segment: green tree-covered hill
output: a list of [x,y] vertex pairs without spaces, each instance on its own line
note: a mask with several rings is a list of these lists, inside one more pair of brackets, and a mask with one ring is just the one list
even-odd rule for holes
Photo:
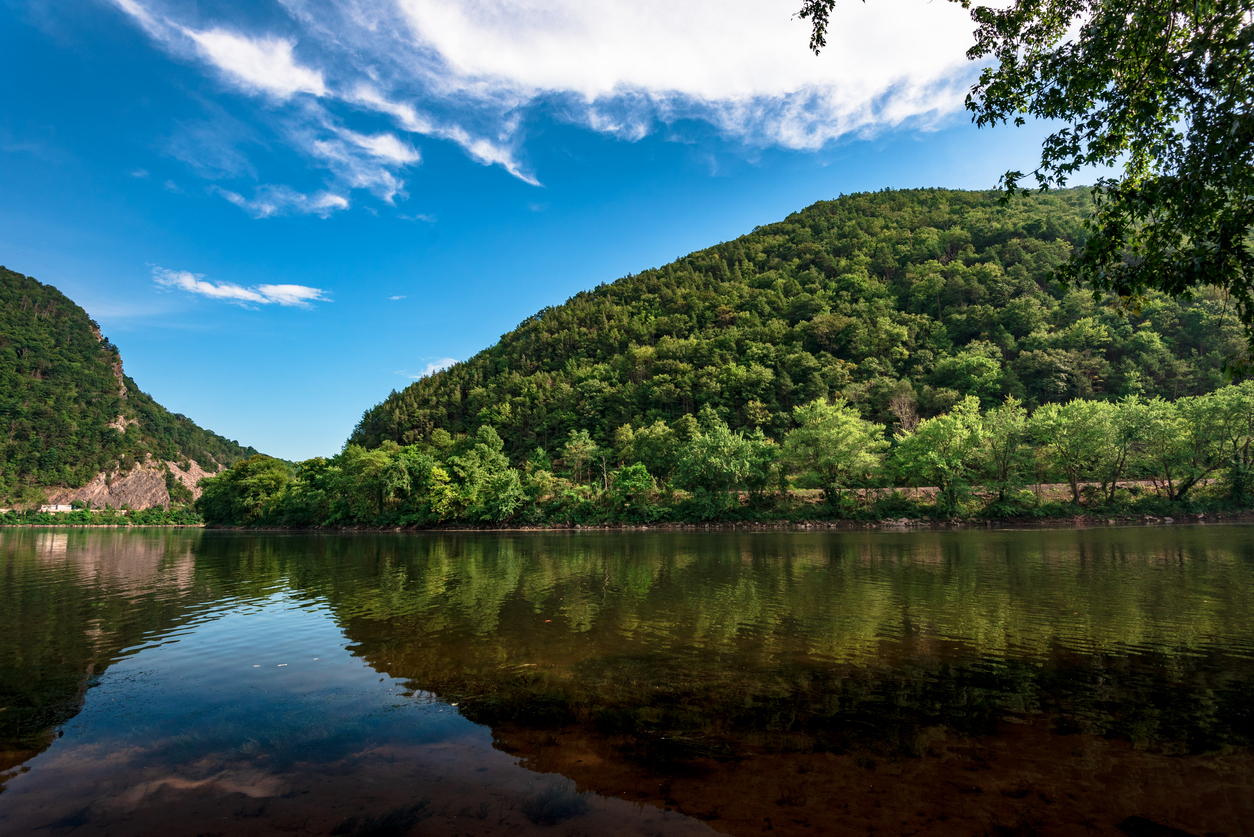
[[497,430],[512,461],[521,462],[540,446],[553,453],[578,429],[611,445],[624,426],[645,427],[711,408],[733,428],[759,427],[777,441],[794,426],[793,408],[821,397],[845,397],[867,419],[893,426],[944,413],[972,394],[988,408],[1013,395],[1028,407],[1080,398],[1111,401],[1130,394],[1171,399],[1213,391],[1224,383],[1222,363],[1242,348],[1240,323],[1220,291],[1181,301],[1154,294],[1122,303],[1058,285],[1052,273],[1084,239],[1082,220],[1092,205],[1086,189],[1022,198],[1002,207],[995,192],[916,190],[857,194],[819,203],[750,234],[575,296],[563,305],[542,310],[476,357],[408,386],[367,411],[349,441],[365,447],[427,442],[435,431],[472,434],[485,424]]
[[0,266],[0,460],[0,503],[31,499],[45,486],[80,487],[100,473],[123,473],[148,460],[195,462],[210,473],[257,452],[201,428],[184,416],[166,411],[124,374],[119,353],[84,310],[53,287]]

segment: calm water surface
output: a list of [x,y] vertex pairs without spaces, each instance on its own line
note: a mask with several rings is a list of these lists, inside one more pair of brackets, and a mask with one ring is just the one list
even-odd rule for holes
[[166,530],[0,529],[0,834],[77,834],[643,834],[1252,834],[1254,818],[1254,526],[1197,526],[1147,529],[937,533],[248,534]]

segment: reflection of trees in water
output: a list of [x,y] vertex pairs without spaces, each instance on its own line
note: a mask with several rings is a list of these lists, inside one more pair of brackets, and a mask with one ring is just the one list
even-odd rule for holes
[[[739,648],[755,642],[761,654],[797,654],[849,662],[875,662],[901,637],[957,642],[981,657],[1044,659],[1057,647],[1088,652],[1154,648],[1170,654],[1194,651],[1236,640],[1249,653],[1254,632],[1251,604],[1254,570],[1241,529],[820,536],[775,534],[527,536],[446,535],[260,539],[248,542],[236,559],[254,572],[272,564],[271,575],[328,597],[343,620],[406,628],[398,634],[489,637],[516,632],[529,612],[561,626],[519,644],[516,653],[574,643],[590,651],[666,647]],[[210,540],[206,547],[235,549],[237,544]]]
[[347,534],[330,536],[184,531],[8,531],[0,533],[0,617],[6,627],[0,659],[0,745],[10,750],[46,747],[48,731],[77,713],[85,686],[124,650],[183,623],[204,603],[259,598],[284,589],[327,600],[356,652],[380,671],[459,700],[466,715],[484,722],[587,723],[608,734],[628,736],[645,759],[671,750],[714,753],[749,739],[834,748],[878,738],[890,749],[913,752],[936,723],[975,733],[1014,713],[1049,713],[1061,728],[1113,733],[1154,748],[1207,750],[1254,740],[1247,706],[1254,705],[1254,540],[1244,528],[942,533]]
[[700,730],[706,739],[758,729],[803,732],[828,747],[875,733],[911,749],[918,731],[938,722],[968,731],[986,729],[1005,713],[1052,713],[1062,728],[1119,734],[1148,746],[1196,749],[1241,744],[1253,738],[1242,705],[1250,698],[1254,570],[1244,529],[1215,529],[889,535],[687,534],[365,536],[255,541],[249,561],[329,600],[357,651],[379,670],[454,698],[476,720],[545,723],[580,721],[645,735]]
[[190,606],[215,598],[217,591],[196,584],[194,551],[200,531],[37,530],[15,529],[0,532],[0,554],[4,575],[0,588],[0,622],[5,628],[0,646],[0,744],[0,769],[11,767],[47,747],[54,729],[78,713],[87,688],[124,649],[138,644],[152,634],[165,632],[183,620]]

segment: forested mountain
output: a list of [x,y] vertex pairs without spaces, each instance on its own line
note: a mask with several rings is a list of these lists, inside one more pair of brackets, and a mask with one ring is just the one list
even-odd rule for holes
[[257,452],[203,429],[184,416],[170,413],[137,387],[123,371],[121,356],[83,309],[53,287],[0,266],[0,448],[0,503],[37,501],[47,488],[76,489],[98,479],[105,497],[117,480],[139,467],[164,471],[167,494],[190,500],[191,474],[212,472]]
[[540,312],[479,355],[393,394],[367,412],[340,455],[292,464],[254,456],[207,482],[196,507],[208,523],[303,526],[566,525],[815,518],[984,517],[1207,513],[1249,508],[1254,498],[1254,381],[1228,386],[1222,364],[1244,348],[1242,328],[1223,296],[1113,300],[1058,285],[1053,272],[1082,241],[1089,194],[1078,189],[1000,204],[993,193],[918,190],[855,195],[819,204],[741,238],[595,289]]
[[1155,295],[1125,303],[1058,286],[1051,273],[1085,237],[1082,220],[1092,205],[1086,188],[1031,196],[1000,206],[997,193],[932,189],[855,194],[820,203],[737,239],[577,295],[531,317],[491,347],[463,363],[412,384],[366,412],[348,442],[372,449],[389,440],[405,444],[428,442],[436,430],[473,435],[482,424],[496,429],[512,462],[521,463],[539,446],[552,454],[578,429],[605,446],[620,442],[625,425],[644,428],[710,407],[733,428],[760,428],[778,441],[795,425],[793,408],[821,397],[844,397],[868,420],[894,426],[947,412],[971,394],[987,409],[1013,395],[1029,407],[1075,399],[1113,400],[1129,395],[1170,399],[1213,391],[1224,384],[1222,361],[1242,348],[1239,321],[1218,291],[1179,301]]

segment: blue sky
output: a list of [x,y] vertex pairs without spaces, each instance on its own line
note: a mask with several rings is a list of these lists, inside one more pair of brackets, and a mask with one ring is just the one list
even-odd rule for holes
[[873,0],[842,7],[822,57],[806,51],[807,29],[788,0],[599,0],[287,0],[244,3],[168,0],[0,0],[0,264],[55,285],[86,309],[121,349],[128,373],[159,402],[212,430],[274,455],[296,459],[335,453],[365,409],[439,364],[472,356],[535,311],[585,289],[750,231],[818,200],[856,191],[923,186],[990,188],[1007,168],[1031,169],[1043,134],[1037,127],[976,131],[960,108],[976,69],[963,59],[973,26],[956,5],[922,0]]

